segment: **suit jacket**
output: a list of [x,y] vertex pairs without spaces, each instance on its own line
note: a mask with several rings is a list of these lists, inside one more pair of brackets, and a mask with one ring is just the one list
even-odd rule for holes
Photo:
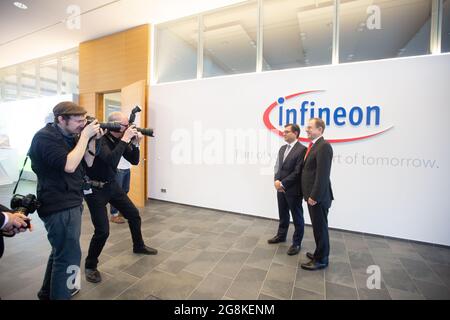
[[[0,235],[0,256],[1,258],[4,250],[4,244],[3,237],[4,236]],[[0,228],[2,227],[5,221],[5,217],[3,213],[0,213]],[[10,212],[11,210],[1,205],[0,206],[0,212]]]
[[283,162],[284,155],[287,145],[284,145],[280,148],[277,161],[277,164],[275,168],[275,173],[274,180],[280,180],[283,185],[287,195],[302,195],[301,184],[299,178],[301,174],[304,155],[307,149],[298,141],[292,148]]
[[331,146],[322,136],[313,145],[307,157],[304,162],[301,177],[301,182],[304,199],[307,200],[309,197],[321,204],[326,208],[330,208],[332,200],[334,200],[331,184],[330,177],[331,166],[333,157],[333,151]]

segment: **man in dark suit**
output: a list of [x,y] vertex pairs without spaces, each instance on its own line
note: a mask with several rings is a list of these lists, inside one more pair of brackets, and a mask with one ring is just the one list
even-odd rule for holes
[[304,220],[303,215],[301,186],[299,178],[306,148],[298,141],[300,130],[299,126],[295,124],[289,124],[285,126],[284,135],[285,145],[280,148],[275,168],[274,184],[277,191],[277,195],[279,216],[279,224],[278,231],[276,236],[268,240],[269,244],[285,242],[290,222],[289,210],[292,215],[295,228],[291,247],[287,251],[287,255],[295,255],[299,253],[304,232]]
[[306,255],[311,261],[300,266],[306,270],[318,270],[328,267],[329,246],[328,223],[327,215],[333,199],[334,200],[331,187],[330,176],[331,167],[333,156],[333,151],[331,146],[322,136],[325,129],[325,125],[324,120],[317,118],[310,119],[306,129],[308,139],[311,140],[305,155],[301,177],[301,183],[304,198],[308,205],[308,209],[310,216],[316,245],[316,249],[313,254],[309,252]]

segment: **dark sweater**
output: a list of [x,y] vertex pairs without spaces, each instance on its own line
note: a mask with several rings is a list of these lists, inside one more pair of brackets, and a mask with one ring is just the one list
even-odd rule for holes
[[137,165],[139,162],[140,153],[138,148],[132,144],[128,144],[116,138],[109,133],[106,133],[98,142],[100,145],[100,149],[91,168],[87,168],[87,174],[91,180],[106,182],[110,182],[114,180],[117,172],[117,166],[122,156],[133,165]]
[[56,212],[75,207],[80,206],[83,200],[83,195],[82,188],[85,171],[83,159],[73,174],[65,172],[65,167],[68,155],[75,145],[75,139],[65,136],[57,126],[52,124],[48,124],[36,133],[32,141],[29,153],[30,158],[32,162],[31,167],[36,174],[38,179],[37,188],[37,197],[41,204],[38,213],[40,217],[44,217]]

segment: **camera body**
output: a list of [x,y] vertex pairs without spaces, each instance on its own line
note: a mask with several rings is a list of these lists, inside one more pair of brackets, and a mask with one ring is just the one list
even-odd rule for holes
[[[23,195],[18,194],[14,194],[10,202],[10,206],[13,211],[17,211],[22,213],[26,216],[27,216],[31,213],[33,213],[39,208],[41,204],[40,203],[37,199],[35,195],[31,194]],[[26,220],[27,224],[27,228],[30,228],[30,224],[29,220]]]
[[[153,129],[151,128],[140,128],[136,127],[136,130],[145,136],[154,137],[153,133],[154,133]],[[135,106],[132,110],[129,119],[129,125],[130,125],[134,124],[136,113],[141,112],[141,110],[139,106]]]
[[[120,123],[118,122],[109,122],[103,123],[99,122],[100,128],[104,130],[106,129],[109,131],[120,132],[121,128]],[[87,121],[86,125],[90,124],[91,122],[95,120],[95,118],[90,116],[88,116],[86,117]]]

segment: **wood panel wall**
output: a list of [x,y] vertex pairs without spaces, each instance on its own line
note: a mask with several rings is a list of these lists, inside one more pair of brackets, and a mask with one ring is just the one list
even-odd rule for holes
[[[99,120],[104,121],[102,104],[104,93],[119,91],[123,88],[139,81],[147,84],[149,77],[149,61],[150,25],[143,25],[97,39],[84,42],[79,45],[79,104],[87,109],[89,115],[95,115]],[[139,166],[132,168],[132,177],[129,195],[135,204],[142,207],[147,197],[146,190],[147,166],[145,160],[147,158],[145,145],[141,150],[141,162]],[[147,110],[146,99],[145,91],[141,106],[144,116]],[[122,106],[122,110],[128,115],[131,106]],[[140,125],[146,127],[147,119],[143,116]]]
[[93,40],[81,43],[79,47],[79,82],[80,104],[86,108],[89,114],[94,114],[99,117],[104,116],[101,114],[97,114],[97,106],[91,94],[118,91],[123,87],[140,80],[144,80],[148,83],[149,43],[149,25],[143,25],[128,30]]

